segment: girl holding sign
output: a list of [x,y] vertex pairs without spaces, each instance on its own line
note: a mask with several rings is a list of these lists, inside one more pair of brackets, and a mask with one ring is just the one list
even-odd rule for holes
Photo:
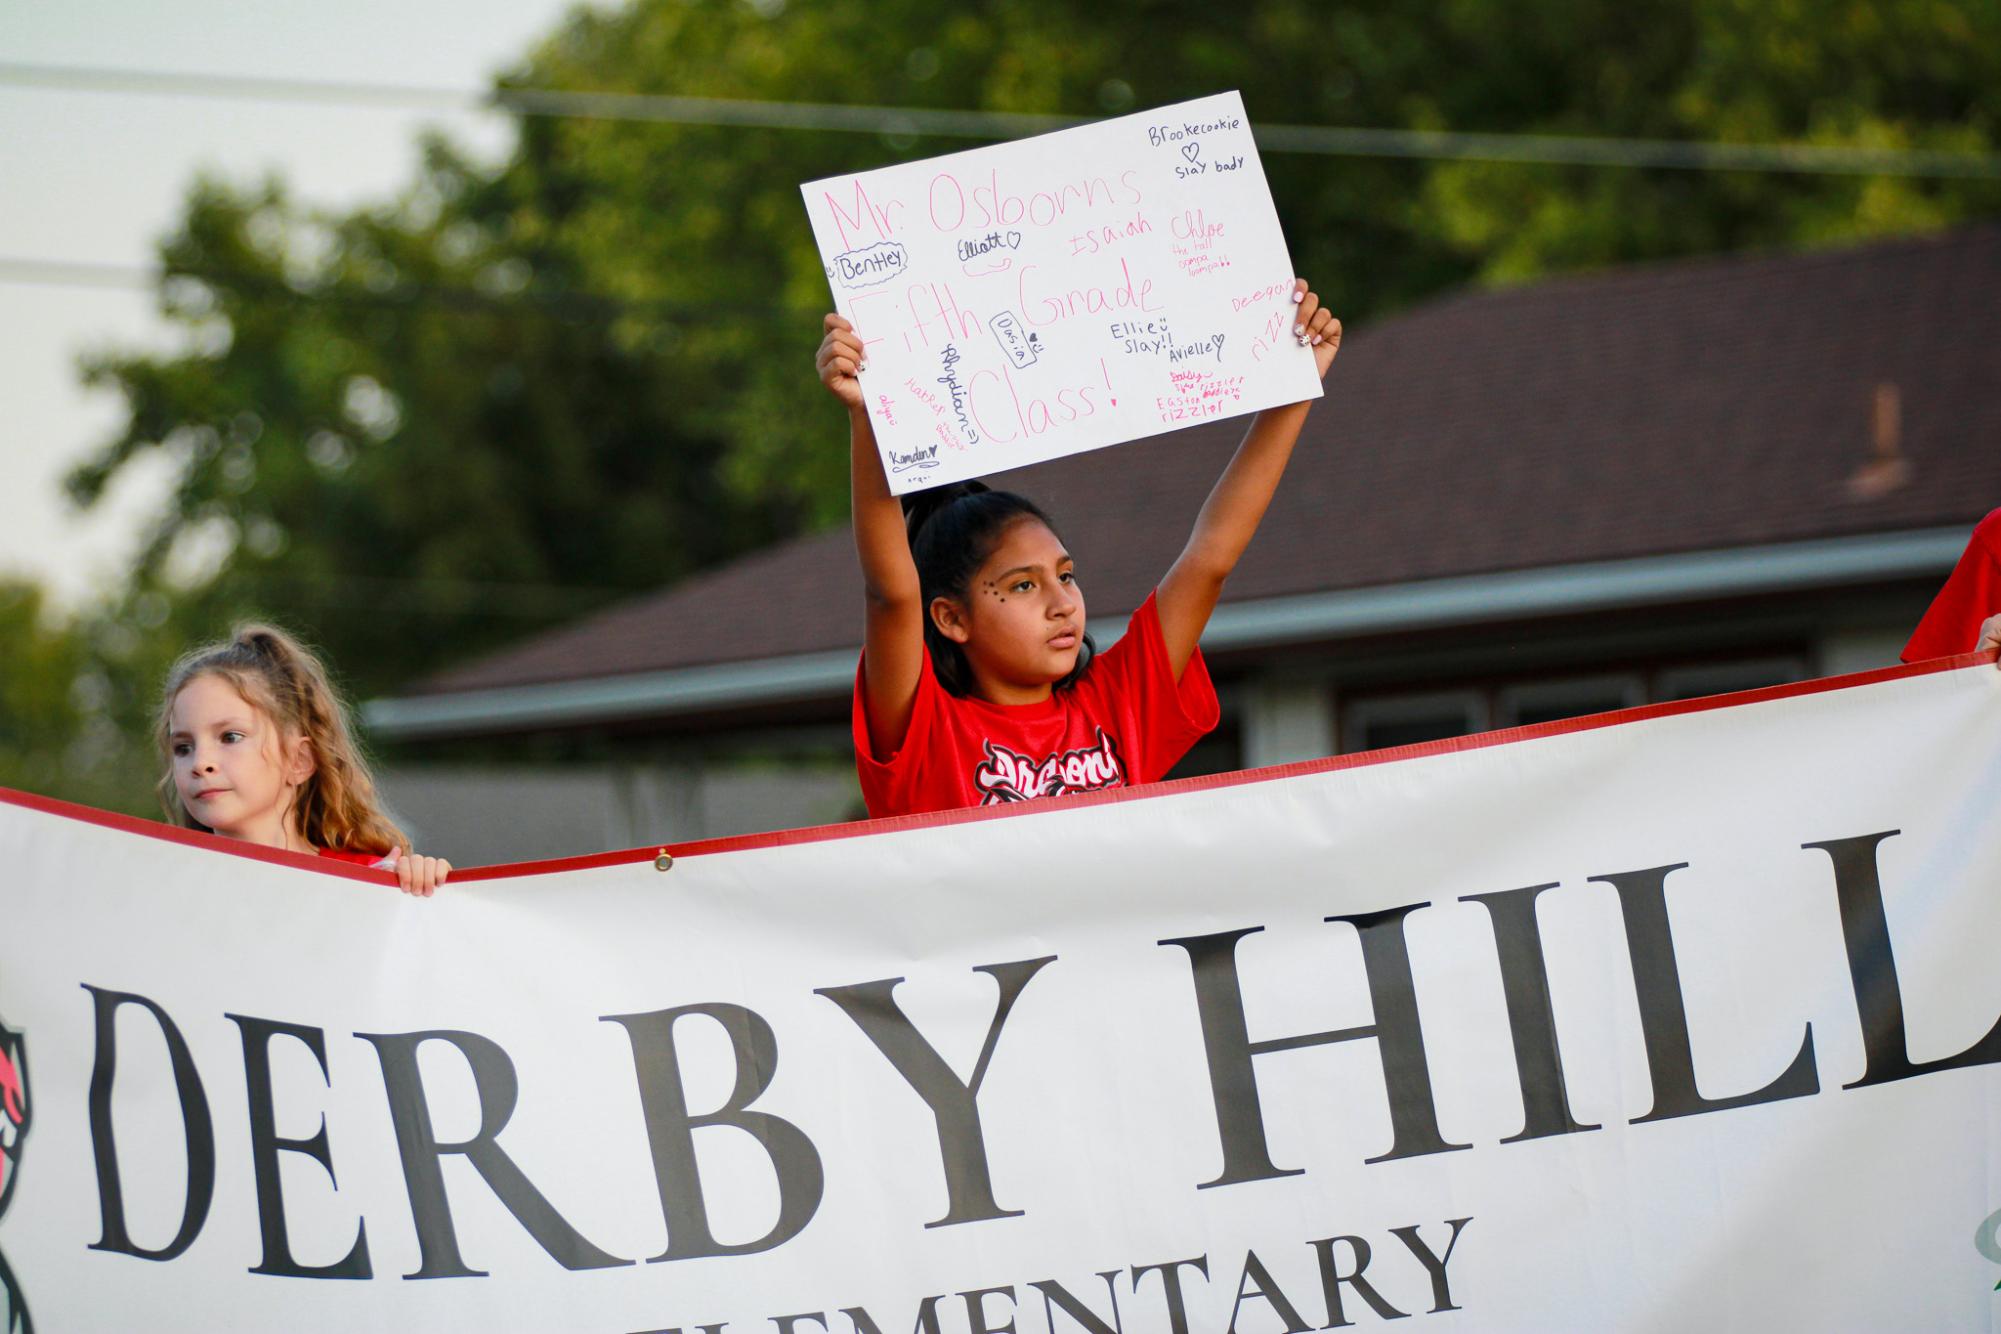
[[167,768],[158,786],[171,823],[242,841],[394,870],[405,893],[427,897],[446,881],[451,864],[439,858],[411,855],[404,836],[379,807],[371,775],[348,731],[343,704],[318,659],[281,630],[255,624],[240,626],[229,641],[194,650],[169,673],[156,730]]
[[[871,816],[911,814],[1157,781],[1218,721],[1218,702],[1197,645],[1224,585],[1262,520],[1311,405],[1310,400],[1260,412],[1212,491],[1183,550],[1111,650],[1095,655],[1071,555],[1044,513],[1029,500],[972,482],[915,493],[900,506],[888,487],[860,383],[864,345],[847,319],[829,313],[817,361],[820,379],[850,413],[854,528],[866,593],[865,645],[855,691],[852,723],[861,786]],[[1295,285],[1295,339],[1313,352],[1323,378],[1340,348],[1341,327],[1302,280]]]

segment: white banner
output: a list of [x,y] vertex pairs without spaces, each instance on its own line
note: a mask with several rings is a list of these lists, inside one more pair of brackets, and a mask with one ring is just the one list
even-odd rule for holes
[[1321,395],[1313,353],[1294,342],[1293,271],[1240,96],[1232,92],[1028,139],[801,185],[838,312],[852,321],[868,349],[863,389],[892,490],[899,494]]
[[0,1105],[0,1242],[15,1327],[120,1330],[479,1330],[813,1334],[1265,1334],[1416,1318],[1415,1329],[1994,1329],[2001,1318],[2001,673],[1982,665],[1784,689],[1728,706],[1666,706],[1613,721],[1048,805],[685,849],[664,873],[648,851],[578,867],[473,873],[422,902],[354,873],[218,851],[200,839],[15,794],[0,802]]

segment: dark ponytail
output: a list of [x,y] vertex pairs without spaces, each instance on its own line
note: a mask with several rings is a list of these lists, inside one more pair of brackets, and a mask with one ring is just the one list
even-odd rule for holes
[[[939,630],[929,611],[933,600],[941,596],[964,603],[975,572],[986,562],[1006,530],[1024,518],[1036,519],[1055,532],[1055,525],[1037,505],[1019,494],[992,490],[976,480],[908,493],[902,499],[909,544],[920,581],[924,637],[939,683],[957,697],[972,694],[974,680],[962,648]],[[1089,634],[1085,634],[1075,668],[1054,688],[1065,689],[1081,678],[1096,650]]]

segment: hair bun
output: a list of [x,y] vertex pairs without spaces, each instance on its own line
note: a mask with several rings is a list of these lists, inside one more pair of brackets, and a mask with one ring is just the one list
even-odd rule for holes
[[242,622],[233,628],[232,643],[262,665],[271,675],[272,682],[289,690],[298,690],[301,676],[311,671],[307,665],[308,654],[299,643],[276,626],[260,622]]
[[286,651],[287,646],[282,636],[274,627],[260,623],[240,623],[234,629],[232,639],[236,645],[268,660],[281,661],[289,656]]
[[989,492],[989,487],[977,480],[969,480],[907,493],[901,499],[908,539],[914,545],[919,534],[931,518],[964,497]]

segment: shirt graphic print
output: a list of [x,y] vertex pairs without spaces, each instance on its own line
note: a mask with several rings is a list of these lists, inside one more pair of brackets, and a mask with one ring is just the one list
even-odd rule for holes
[[1124,785],[1127,778],[1114,741],[1102,728],[1097,728],[1095,745],[1060,752],[1037,762],[989,739],[985,744],[985,759],[977,766],[972,780],[982,795],[982,806],[1075,792],[1084,792]]

